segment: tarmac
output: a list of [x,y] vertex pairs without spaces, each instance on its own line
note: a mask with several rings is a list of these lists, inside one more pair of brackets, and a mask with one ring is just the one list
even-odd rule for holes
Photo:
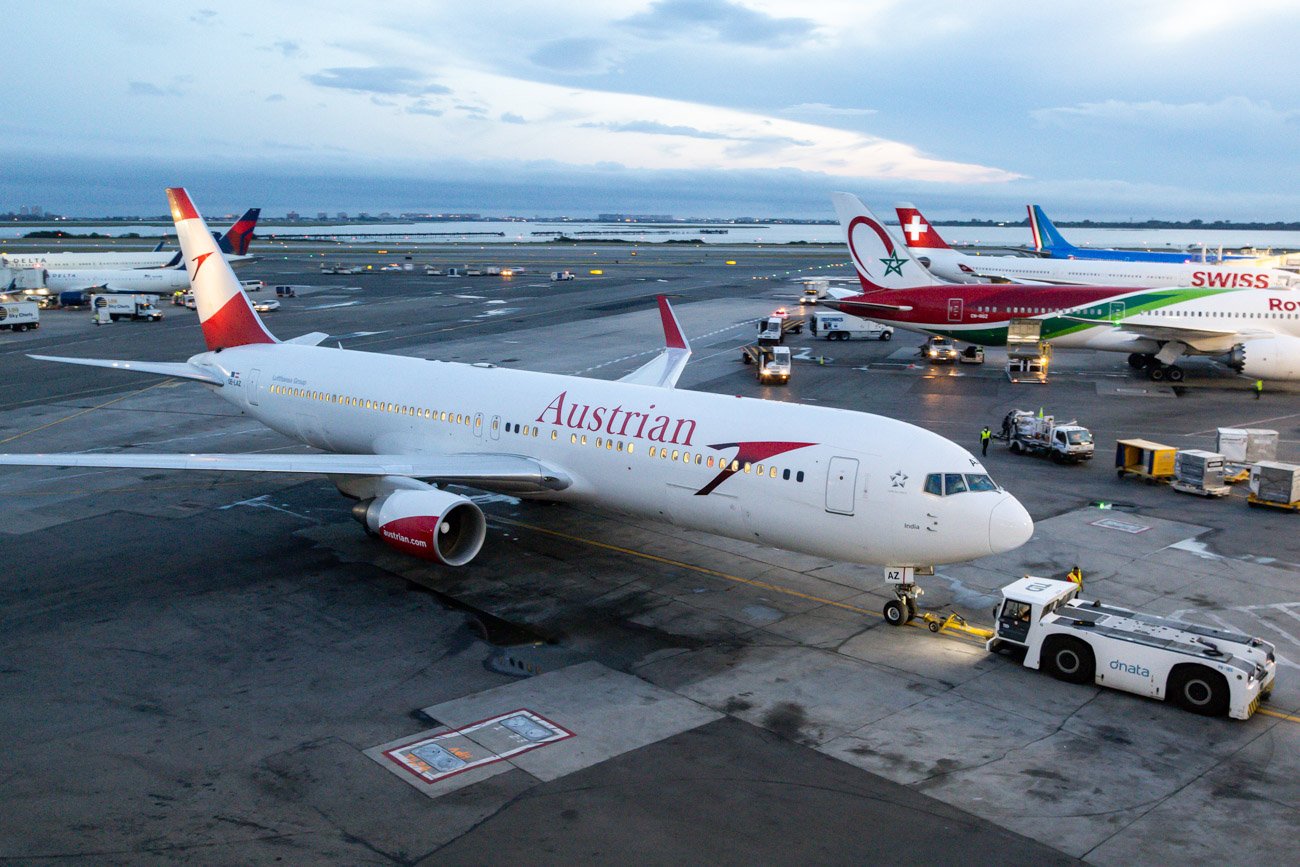
[[[758,317],[798,296],[797,277],[849,276],[841,248],[557,245],[308,250],[267,245],[239,276],[303,287],[265,320],[280,337],[323,330],[347,347],[616,379],[644,362],[661,344],[653,295],[670,293],[695,353],[679,387],[845,407],[903,418],[968,445],[1012,408],[1046,409],[1092,428],[1099,446],[1092,463],[1064,467],[992,446],[985,465],[1036,519],[1035,537],[1017,552],[941,569],[922,583],[921,609],[987,626],[999,587],[1026,573],[1059,577],[1079,563],[1090,598],[1256,634],[1277,644],[1280,671],[1273,700],[1248,722],[1200,718],[1155,700],[1052,680],[957,633],[887,626],[879,613],[889,595],[879,571],[584,509],[475,495],[489,517],[488,541],[476,561],[458,570],[432,568],[364,536],[329,481],[287,476],[38,468],[0,470],[0,550],[10,579],[0,586],[0,714],[10,738],[0,783],[0,860],[387,862],[807,863],[811,862],[1134,863],[1300,862],[1300,599],[1295,514],[1247,509],[1242,491],[1211,501],[1116,477],[1110,459],[1115,438],[1135,435],[1181,447],[1212,448],[1217,426],[1276,428],[1280,460],[1300,460],[1300,403],[1289,388],[1270,386],[1258,402],[1229,374],[1197,359],[1181,388],[1140,381],[1117,354],[1059,352],[1046,385],[1008,383],[995,350],[984,366],[926,367],[915,355],[922,338],[899,331],[891,342],[829,342],[796,335],[791,385],[760,387],[738,358]],[[29,360],[25,353],[179,361],[201,349],[194,312],[168,305],[164,322],[92,326],[88,312],[45,311],[40,331],[0,336],[0,451],[302,451],[192,384]],[[421,266],[468,263],[527,267],[514,279],[424,277]],[[420,772],[393,757],[422,744],[446,745],[452,772]],[[553,740],[531,741],[499,722],[523,714]],[[321,261],[373,264],[368,274],[320,276]],[[415,271],[376,270],[411,254]],[[544,275],[564,267],[579,277],[553,285]]]

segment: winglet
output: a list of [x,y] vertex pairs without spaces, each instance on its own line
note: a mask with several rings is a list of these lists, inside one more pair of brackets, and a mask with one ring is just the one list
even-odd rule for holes
[[691,350],[674,312],[669,303],[666,296],[660,295],[657,300],[665,336],[665,341],[668,348]]
[[675,386],[691,356],[691,350],[673,310],[666,297],[656,296],[665,336],[665,349],[649,362],[619,380],[625,382],[670,388]]

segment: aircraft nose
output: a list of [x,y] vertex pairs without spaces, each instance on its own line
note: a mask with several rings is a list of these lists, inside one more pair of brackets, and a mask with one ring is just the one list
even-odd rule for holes
[[993,554],[1003,553],[1016,549],[1029,540],[1033,532],[1033,521],[1029,514],[1016,498],[1008,494],[990,513],[989,536],[990,549]]

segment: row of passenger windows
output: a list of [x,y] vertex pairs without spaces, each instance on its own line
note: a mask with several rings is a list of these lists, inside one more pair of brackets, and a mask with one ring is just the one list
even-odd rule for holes
[[[481,417],[473,418],[468,414],[433,410],[392,403],[276,385],[272,385],[269,390],[275,394],[404,415],[469,426],[482,424]],[[732,460],[729,467],[725,459],[683,450],[650,446],[649,457],[718,469],[783,479],[803,483],[805,476],[804,470],[779,469],[775,466]],[[635,453],[635,443],[597,436],[593,438],[595,447],[618,452]],[[506,433],[538,437],[541,429],[534,425],[506,422],[503,427]],[[589,437],[585,434],[570,433],[571,444],[589,445]],[[552,441],[558,440],[558,430],[552,429],[549,436]]]
[[276,385],[271,385],[268,390],[273,394],[395,414],[469,426],[482,423],[480,419],[474,421],[469,414],[435,410],[390,402],[372,400],[358,397]]
[[925,492],[933,495],[942,496],[952,495],[968,491],[976,492],[985,491],[998,491],[998,487],[987,474],[935,473],[927,475],[924,487]]
[[[1165,309],[1158,309],[1149,311],[1133,311],[1147,315],[1176,318],[1236,318],[1295,319],[1300,318],[1300,313],[1268,312],[1239,312],[1210,310],[1206,311]],[[1065,312],[1074,315],[1100,317],[1116,313],[1125,314],[1123,308],[1112,309],[1099,307],[1076,310],[1053,307],[1024,307],[976,306],[972,310],[983,313],[999,313],[1032,315],[1041,314],[1058,314]]]

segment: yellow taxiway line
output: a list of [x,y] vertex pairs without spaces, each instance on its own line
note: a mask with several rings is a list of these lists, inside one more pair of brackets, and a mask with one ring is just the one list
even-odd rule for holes
[[175,382],[170,377],[161,381],[137,390],[129,392],[111,400],[79,411],[39,426],[10,436],[4,439],[0,439],[0,446],[12,441],[74,419],[150,390]]

